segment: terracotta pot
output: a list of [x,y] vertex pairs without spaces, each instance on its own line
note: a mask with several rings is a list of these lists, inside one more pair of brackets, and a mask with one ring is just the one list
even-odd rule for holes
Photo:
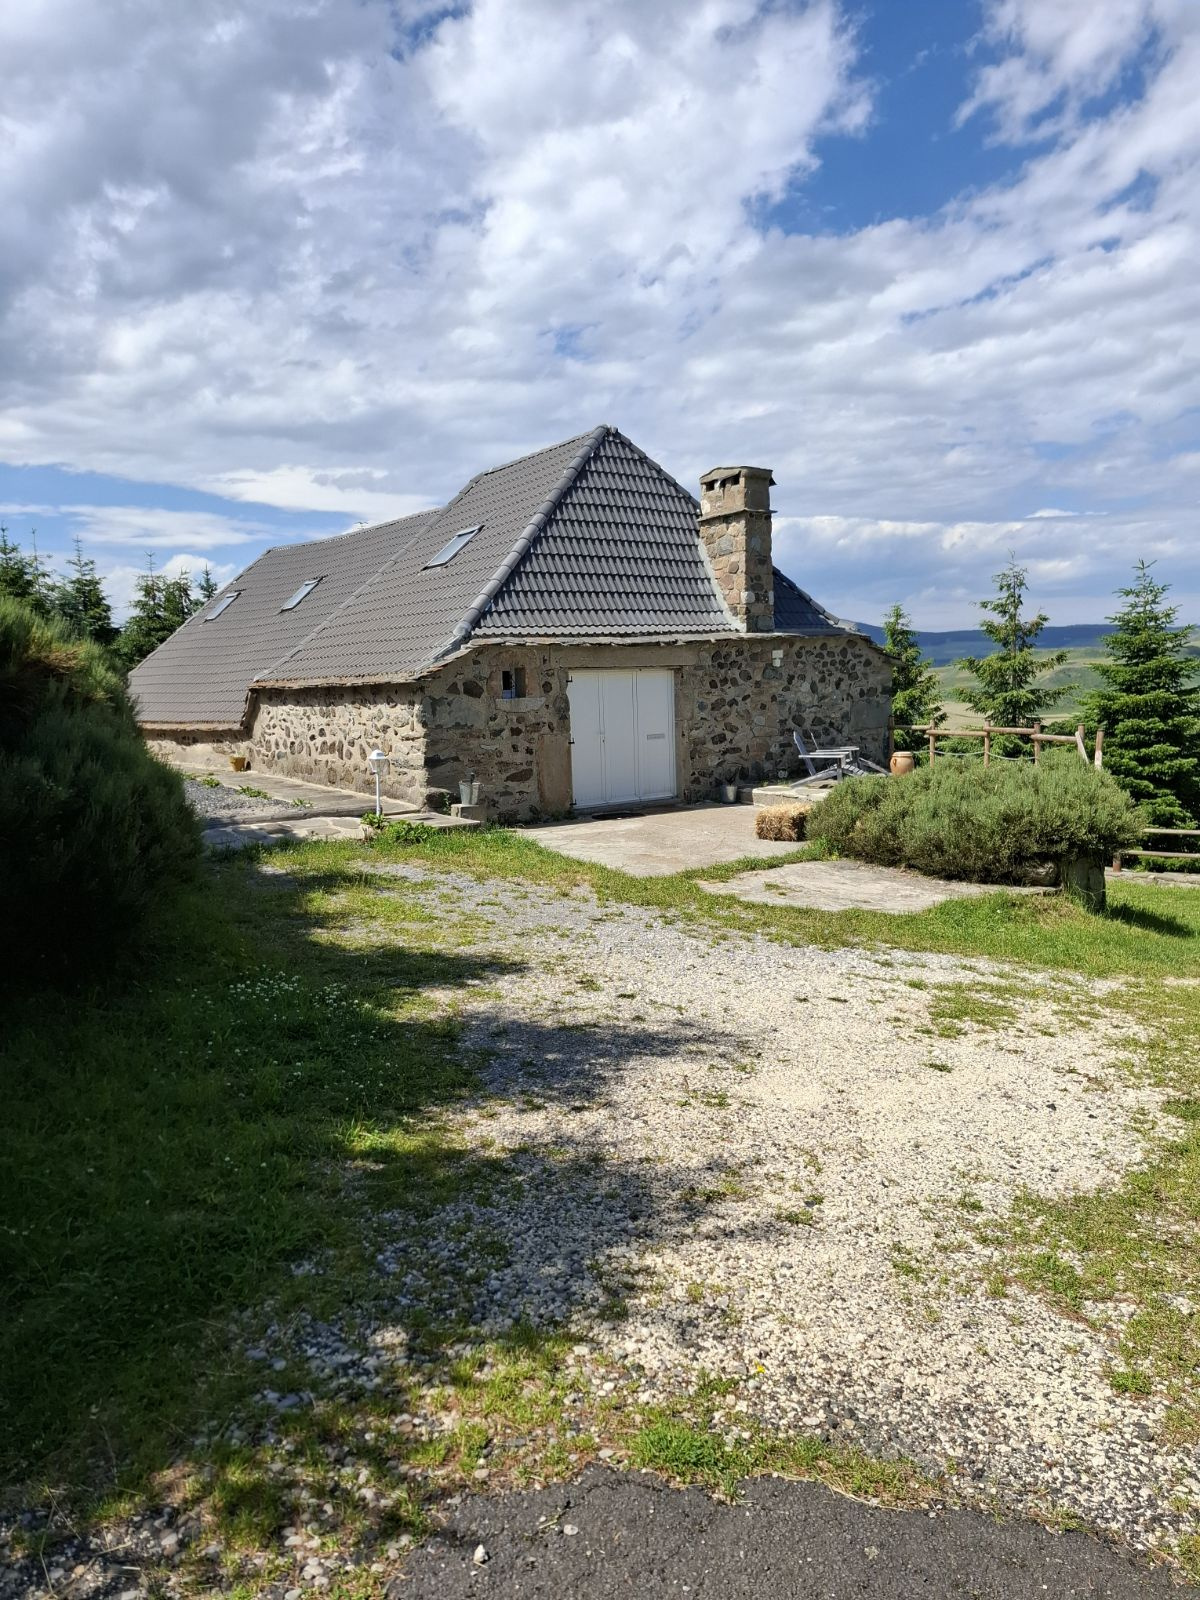
[[911,773],[915,768],[915,758],[912,752],[906,751],[895,751],[891,756],[889,765],[892,775],[899,776]]

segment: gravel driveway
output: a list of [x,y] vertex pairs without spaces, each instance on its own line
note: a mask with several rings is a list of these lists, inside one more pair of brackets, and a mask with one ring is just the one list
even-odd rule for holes
[[[1159,1097],[1115,1069],[1115,1035],[1064,1022],[1060,1005],[1078,1009],[1081,985],[1040,991],[1016,1030],[967,1027],[953,1038],[932,1025],[931,998],[946,984],[974,993],[997,977],[997,969],[937,956],[789,948],[754,937],[687,930],[656,913],[439,873],[399,865],[377,869],[447,920],[467,919],[459,946],[520,960],[466,1008],[467,1047],[486,1060],[487,1092],[459,1114],[460,1133],[480,1154],[503,1155],[527,1179],[489,1204],[457,1201],[418,1239],[396,1217],[377,1264],[396,1285],[397,1326],[374,1328],[363,1357],[401,1343],[408,1308],[452,1297],[482,1333],[567,1318],[578,1340],[579,1385],[602,1384],[635,1406],[689,1389],[702,1371],[738,1380],[722,1423],[731,1441],[750,1424],[821,1434],[949,1474],[956,1493],[1053,1518],[1069,1513],[1145,1549],[1194,1528],[1200,1489],[1194,1456],[1161,1443],[1162,1404],[1115,1393],[1108,1380],[1116,1330],[1067,1319],[1024,1291],[988,1292],[993,1253],[976,1231],[1026,1187],[1049,1196],[1111,1183],[1145,1148],[1133,1126],[1162,1122]],[[475,1271],[484,1242],[490,1267]]]

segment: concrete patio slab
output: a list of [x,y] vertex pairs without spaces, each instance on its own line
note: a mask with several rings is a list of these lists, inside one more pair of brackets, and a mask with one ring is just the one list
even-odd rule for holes
[[716,865],[748,857],[769,858],[795,851],[796,844],[758,840],[755,835],[756,808],[737,804],[726,806],[713,805],[613,818],[600,817],[522,829],[523,834],[549,849],[573,858],[611,867],[638,876],[668,875],[690,868]]
[[996,892],[1045,894],[1046,889],[1015,888],[942,880],[899,869],[871,866],[854,860],[793,862],[773,869],[746,872],[721,883],[700,881],[698,886],[710,893],[729,895],[746,901],[834,911],[860,909],[899,914],[923,911],[951,899],[976,897]]

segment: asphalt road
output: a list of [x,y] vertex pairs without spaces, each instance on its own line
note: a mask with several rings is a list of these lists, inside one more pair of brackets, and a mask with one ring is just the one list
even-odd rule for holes
[[[1167,1571],[1140,1563],[1081,1533],[1053,1534],[1025,1520],[1001,1524],[974,1512],[889,1512],[865,1506],[814,1485],[761,1479],[747,1484],[737,1504],[719,1504],[699,1490],[674,1490],[655,1477],[592,1468],[576,1483],[538,1491],[466,1498],[441,1533],[415,1553],[402,1576],[389,1585],[388,1600],[456,1600],[460,1597],[532,1600],[602,1600],[687,1595],[692,1600],[898,1600],[1083,1600],[1142,1600],[1187,1594]],[[477,1564],[474,1553],[481,1544],[488,1558]]]

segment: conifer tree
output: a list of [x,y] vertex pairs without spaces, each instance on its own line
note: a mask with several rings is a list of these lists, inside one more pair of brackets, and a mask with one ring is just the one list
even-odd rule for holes
[[185,568],[175,578],[166,580],[163,585],[163,618],[168,636],[190,618],[199,608],[200,602],[192,591],[190,574]]
[[207,562],[197,582],[196,610],[206,604],[217,594],[219,586]]
[[119,633],[113,623],[111,608],[97,574],[94,561],[83,556],[80,538],[76,537],[74,557],[68,563],[69,575],[55,586],[53,598],[54,610],[78,637],[89,639],[104,646],[111,646]]
[[[1028,581],[1027,569],[1020,567],[1013,556],[1007,567],[993,577],[997,592],[991,599],[979,602],[980,608],[992,615],[983,622],[983,631],[998,647],[986,657],[965,657],[959,664],[975,678],[977,685],[963,690],[963,700],[992,723],[1000,726],[1021,727],[1029,726],[1069,692],[1069,686],[1052,687],[1040,680],[1067,660],[1067,651],[1036,654],[1036,641],[1049,620],[1043,612],[1030,617],[1021,617]],[[1012,755],[1023,753],[1023,740],[995,740],[992,748],[997,754]]]
[[155,572],[152,554],[148,559],[148,570],[137,580],[133,609],[121,632],[119,652],[128,671],[168,638],[199,609],[201,602],[192,592],[190,574],[185,569],[172,579]]
[[119,653],[126,670],[130,669],[152,652],[174,630],[166,624],[164,601],[165,580],[155,571],[152,554],[148,559],[147,571],[136,580],[134,606],[122,629],[119,644]]
[[892,715],[897,727],[894,744],[897,749],[914,750],[920,747],[921,737],[905,730],[914,725],[938,725],[945,720],[940,704],[940,687],[936,674],[921,651],[911,619],[899,604],[895,604],[883,619],[884,648],[892,660]]
[[54,609],[50,582],[37,554],[36,543],[32,554],[28,555],[17,545],[9,540],[6,527],[0,526],[0,594],[22,601],[41,618],[49,617]]
[[1105,765],[1130,795],[1145,807],[1148,822],[1173,827],[1195,826],[1200,815],[1200,664],[1191,653],[1192,628],[1177,625],[1178,608],[1165,602],[1170,585],[1155,581],[1145,560],[1138,562],[1133,583],[1116,591],[1126,602],[1109,619],[1115,630],[1105,640],[1106,659],[1096,665],[1104,686],[1085,698],[1087,716],[1105,728]]

